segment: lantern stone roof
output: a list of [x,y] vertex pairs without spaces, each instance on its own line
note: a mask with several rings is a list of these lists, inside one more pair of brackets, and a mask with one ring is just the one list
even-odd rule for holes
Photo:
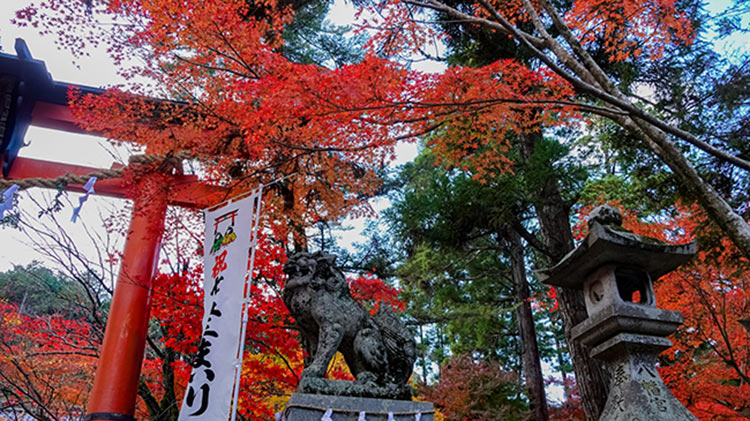
[[696,242],[684,244],[672,244],[648,237],[637,235],[624,229],[621,225],[622,217],[616,209],[608,206],[600,206],[592,212],[589,222],[589,233],[582,243],[568,254],[553,267],[538,271],[540,279],[550,285],[583,290],[583,284],[587,276],[596,269],[607,264],[615,264],[638,267],[647,272],[653,281],[689,260],[696,252]]

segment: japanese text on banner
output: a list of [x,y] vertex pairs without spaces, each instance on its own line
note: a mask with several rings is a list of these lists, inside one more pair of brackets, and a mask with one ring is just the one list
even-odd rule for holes
[[225,206],[206,212],[206,234],[204,248],[204,283],[205,295],[202,337],[200,341],[197,354],[192,363],[192,371],[179,416],[179,421],[226,420],[229,415],[236,368],[238,363],[236,356],[240,340],[242,308],[244,299],[248,264],[248,250],[255,245],[255,232],[259,210],[260,188],[249,196]]

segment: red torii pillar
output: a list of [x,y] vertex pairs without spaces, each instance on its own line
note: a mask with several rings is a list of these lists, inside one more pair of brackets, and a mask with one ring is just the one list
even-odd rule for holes
[[[199,182],[196,176],[176,175],[150,172],[138,180],[135,186],[126,186],[120,178],[99,180],[96,184],[96,193],[108,196],[133,199],[134,205],[120,269],[114,291],[93,387],[89,399],[85,421],[102,420],[117,420],[134,421],[136,399],[148,328],[152,281],[157,265],[165,214],[168,204],[193,208],[203,208],[219,202],[226,197],[227,192],[225,188]],[[17,157],[7,179],[44,178],[54,178],[66,175],[88,175],[99,169]],[[82,185],[70,185],[67,190],[82,191]]]
[[149,322],[152,281],[157,266],[167,204],[166,190],[151,180],[141,180],[133,198],[134,206],[119,273],[113,295],[93,387],[89,398],[85,420],[134,420],[135,405]]

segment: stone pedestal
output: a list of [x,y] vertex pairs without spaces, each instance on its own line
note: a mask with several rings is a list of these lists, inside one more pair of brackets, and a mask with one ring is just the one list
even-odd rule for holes
[[650,348],[641,353],[638,346],[628,346],[609,356],[607,364],[612,376],[611,389],[606,403],[599,420],[617,421],[698,421],[676,398],[663,382],[656,369],[657,357]]
[[672,333],[682,322],[682,313],[629,303],[615,303],[576,326],[572,330],[574,340],[580,341],[591,348],[591,356],[606,362],[611,376],[610,391],[607,401],[600,417],[601,421],[695,421],[696,419],[674,396],[662,380],[657,370],[658,354],[671,346],[671,341],[664,336]]
[[420,421],[434,421],[434,408],[432,403],[398,400],[391,400],[355,397],[348,397],[294,393],[288,402],[283,414],[287,421],[320,421],[328,409],[332,409],[331,420],[336,421],[358,421],[360,412],[365,412],[365,421],[389,421],[389,413],[393,414],[393,421],[415,421],[417,414],[421,413]]

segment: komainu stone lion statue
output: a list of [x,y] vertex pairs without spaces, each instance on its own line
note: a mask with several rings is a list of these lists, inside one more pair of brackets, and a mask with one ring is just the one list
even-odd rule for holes
[[[299,329],[303,348],[308,356],[297,391],[303,393],[370,397],[392,399],[410,399],[411,390],[407,382],[411,374],[416,357],[416,343],[406,328],[388,306],[383,306],[375,316],[371,316],[351,295],[348,283],[343,274],[335,265],[335,256],[322,253],[303,253],[294,254],[285,264],[284,271],[289,277],[283,292],[283,299]],[[356,381],[352,382],[324,379],[329,364],[337,351],[341,352]]]

